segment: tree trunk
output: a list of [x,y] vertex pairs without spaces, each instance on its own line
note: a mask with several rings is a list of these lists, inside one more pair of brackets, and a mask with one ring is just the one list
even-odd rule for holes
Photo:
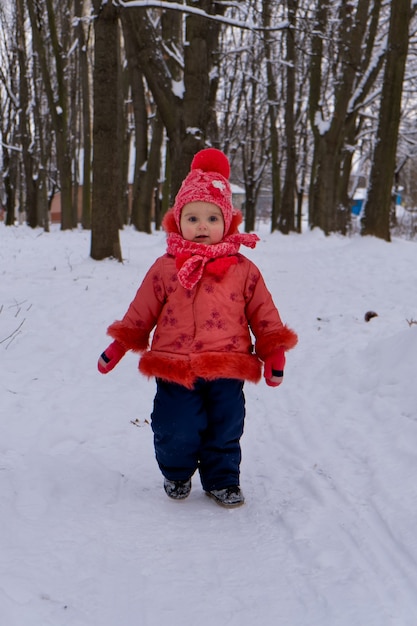
[[139,187],[138,202],[141,208],[135,227],[140,231],[148,233],[152,232],[151,224],[152,220],[152,209],[154,204],[155,194],[158,185],[161,157],[160,159],[163,134],[163,125],[157,113],[152,124],[152,138],[146,170],[141,178],[141,183]]
[[[50,118],[42,116],[41,97],[40,93],[34,92],[35,101],[34,112],[34,120],[37,131],[39,145],[38,150],[37,194],[38,214],[38,221],[47,233],[49,230],[49,224],[50,218],[49,214],[48,191],[48,162],[50,157],[51,135]],[[36,82],[37,66],[34,62],[34,69],[33,82]]]
[[34,2],[27,0],[28,13],[30,18],[33,47],[37,54],[46,94],[56,142],[57,161],[59,173],[61,197],[61,229],[72,229],[72,181],[70,147],[71,143],[68,133],[68,107],[66,81],[64,66],[64,55],[60,45],[56,27],[54,12],[51,0],[45,0],[46,10],[48,21],[48,39],[51,43],[56,73],[56,96],[48,64],[47,51],[43,41]]
[[295,122],[294,114],[295,108],[295,80],[296,54],[294,36],[296,18],[297,0],[287,0],[287,7],[289,26],[286,32],[286,64],[285,68],[286,74],[285,122],[286,154],[286,160],[281,209],[279,214],[278,229],[285,234],[295,230],[295,208],[296,186],[296,155]]
[[[184,48],[184,85],[185,89],[183,103],[183,129],[184,137],[181,143],[181,157],[173,172],[172,191],[174,196],[189,171],[190,164],[195,153],[204,147],[207,134],[208,123],[211,117],[210,104],[210,73],[212,66],[212,40],[217,41],[219,26],[212,22],[192,14],[186,17],[186,40]],[[211,2],[203,2],[204,8],[209,11]]]
[[362,222],[362,234],[375,236],[390,242],[390,215],[395,168],[397,140],[401,113],[401,101],[405,68],[408,50],[409,34],[408,30],[411,16],[411,0],[397,0],[391,3],[391,9],[387,56],[384,74],[378,130],[368,190],[368,196],[365,204],[364,215]]
[[[130,88],[129,81],[129,72],[122,59],[120,46],[118,46],[118,88],[117,129],[118,144],[117,151],[119,166],[117,169],[118,175],[117,185],[118,187],[118,213],[120,217],[120,227],[128,223],[129,207],[129,177],[130,145],[130,131],[127,112],[129,105]],[[119,24],[119,34],[121,29]]]
[[[69,132],[68,115],[67,75],[65,71],[64,62],[65,56],[62,49],[57,31],[54,8],[51,0],[45,0],[47,9],[49,34],[51,42],[56,71],[56,88],[58,97],[57,101],[52,97],[50,104],[52,118],[56,135],[57,160],[60,180],[61,200],[61,228],[64,230],[73,228],[73,205],[72,186],[71,137]],[[43,79],[51,83],[50,73],[45,71]],[[50,92],[53,91],[51,85]]]
[[[184,57],[183,78],[185,90],[183,98],[175,94],[173,88],[173,76],[158,34],[146,11],[140,8],[129,7],[127,2],[122,9],[122,19],[135,45],[137,60],[151,91],[167,133],[169,156],[172,166],[171,189],[170,196],[172,201],[189,169],[191,161],[196,151],[204,147],[207,137],[208,126],[213,113],[210,107],[213,100],[213,92],[210,74],[214,62],[213,53],[217,47],[220,25],[212,20],[192,14],[186,17],[186,41],[184,47]],[[201,0],[198,7],[210,14],[223,14],[226,8],[211,0]]]
[[18,0],[17,5],[17,23],[19,44],[18,47],[18,55],[20,71],[19,74],[19,129],[20,141],[22,148],[22,157],[24,173],[25,187],[25,198],[26,220],[28,225],[33,228],[38,226],[37,188],[36,181],[34,174],[34,158],[29,119],[29,89],[27,71],[28,62],[26,54],[26,47],[24,23],[24,8],[22,0]]
[[[340,174],[346,161],[346,150],[352,149],[347,144],[347,138],[352,139],[350,132],[358,109],[352,106],[355,88],[369,68],[363,66],[362,54],[365,35],[370,33],[367,28],[370,0],[358,0],[355,11],[349,3],[342,3],[333,9],[330,3],[324,2],[320,4],[317,10],[312,47],[312,56],[310,78],[309,116],[314,138],[314,151],[309,194],[309,221],[311,227],[319,227],[327,234],[334,232],[346,232],[348,216],[344,203],[346,196],[346,190],[343,186],[347,179]],[[339,53],[332,66],[334,74],[323,78],[322,68],[329,65],[324,63],[323,40],[324,34],[331,33],[337,23],[337,40],[334,44]],[[325,78],[334,84],[333,97],[326,111],[322,101]],[[372,4],[372,11],[378,13],[380,1]],[[366,91],[363,85],[360,91],[363,98]],[[369,77],[375,78],[375,72],[369,72]],[[370,86],[369,81],[365,85],[368,90]],[[336,21],[334,11],[338,11]]]
[[93,136],[94,151],[93,166],[92,221],[91,258],[98,260],[113,257],[122,262],[122,256],[119,237],[120,219],[117,208],[118,195],[117,180],[118,157],[117,119],[118,83],[118,58],[119,36],[117,10],[110,2],[102,6],[101,0],[95,0],[94,4],[97,15],[95,21],[95,50],[93,86],[94,92],[94,113]]
[[139,190],[143,173],[143,169],[148,157],[148,123],[147,106],[143,74],[139,66],[136,51],[136,47],[128,20],[122,20],[127,59],[130,78],[132,109],[134,124],[134,143],[135,147],[134,154],[134,173],[132,186],[130,220],[133,225],[139,230],[141,208],[139,196]]
[[80,82],[82,106],[82,128],[83,150],[83,167],[81,224],[84,229],[91,229],[91,158],[92,154],[91,139],[91,125],[90,84],[87,39],[86,40],[82,19],[82,0],[75,0],[75,15],[79,20],[76,26],[76,32],[78,37],[79,45],[80,75]]
[[16,184],[16,173],[17,159],[10,157],[9,150],[3,147],[3,164],[4,170],[3,181],[6,197],[6,202],[5,206],[6,210],[5,224],[8,226],[14,225],[16,217],[15,212]]
[[253,182],[248,182],[245,186],[244,218],[245,224],[245,232],[251,232],[255,230],[256,220],[256,201],[255,186]]
[[272,62],[272,50],[273,42],[269,29],[271,22],[272,5],[271,0],[263,0],[262,7],[262,18],[264,30],[264,45],[266,61],[268,106],[268,111],[270,134],[271,172],[272,186],[272,201],[271,224],[271,232],[277,229],[281,199],[281,187],[279,157],[279,141],[277,124],[278,102],[278,92]]

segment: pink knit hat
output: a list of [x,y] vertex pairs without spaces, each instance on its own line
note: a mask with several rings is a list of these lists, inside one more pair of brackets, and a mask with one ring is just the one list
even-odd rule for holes
[[232,205],[232,194],[229,181],[230,171],[230,165],[227,156],[220,150],[213,148],[208,148],[198,152],[193,159],[190,172],[184,180],[176,197],[172,210],[178,229],[180,230],[181,211],[185,205],[191,202],[200,201],[213,203],[220,208],[223,214],[225,225],[225,235],[229,230],[235,210]]

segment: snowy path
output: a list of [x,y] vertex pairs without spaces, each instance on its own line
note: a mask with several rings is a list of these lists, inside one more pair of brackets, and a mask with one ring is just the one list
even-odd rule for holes
[[[122,233],[126,265],[109,262],[98,264],[88,259],[88,233],[36,233],[0,227],[1,292],[0,303],[0,342],[21,326],[14,337],[0,344],[1,382],[0,452],[0,623],[9,626],[254,626],[414,626],[417,622],[417,537],[415,529],[417,494],[417,393],[415,379],[417,356],[417,325],[408,326],[404,320],[417,315],[416,244],[397,241],[390,245],[367,239],[324,238],[312,232],[301,237],[262,236],[264,241],[250,255],[262,268],[283,316],[300,333],[300,345],[288,358],[284,385],[278,390],[246,385],[247,419],[243,443],[242,484],[248,504],[234,512],[221,509],[203,495],[197,476],[189,500],[177,504],[166,499],[153,453],[149,414],[155,386],[136,374],[136,357],[128,354],[112,374],[102,378],[95,371],[96,358],[105,345],[105,326],[123,313],[151,259],[163,250],[163,237]],[[375,308],[380,315],[367,325],[363,320],[364,311]]]

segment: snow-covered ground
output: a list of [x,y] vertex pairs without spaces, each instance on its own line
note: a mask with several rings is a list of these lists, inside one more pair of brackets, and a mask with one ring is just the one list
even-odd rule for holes
[[[0,496],[0,622],[2,626],[352,626],[416,626],[417,620],[417,323],[417,244],[397,239],[389,244],[372,238],[325,236],[317,231],[287,237],[260,229],[261,241],[254,251],[242,250],[260,266],[284,320],[299,333],[299,346],[288,355],[284,384],[277,389],[246,384],[247,412],[241,482],[248,503],[238,510],[224,510],[203,495],[197,475],[190,499],[177,504],[166,497],[154,455],[149,420],[155,385],[139,375],[136,356],[129,353],[111,374],[102,377],[96,370],[97,357],[107,344],[106,327],[124,313],[147,268],[165,249],[163,234],[143,235],[128,229],[121,233],[124,265],[113,261],[95,262],[89,258],[89,232],[32,231],[24,226],[8,228],[0,224]],[[363,315],[371,309],[379,315],[367,323]]]

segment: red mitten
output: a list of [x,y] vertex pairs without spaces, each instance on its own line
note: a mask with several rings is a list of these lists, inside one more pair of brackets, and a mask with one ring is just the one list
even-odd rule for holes
[[284,374],[285,360],[285,351],[283,347],[280,347],[272,354],[266,358],[264,365],[264,375],[266,382],[267,386],[275,387],[279,386],[282,382]]
[[112,343],[111,343],[101,355],[98,361],[98,370],[103,374],[110,372],[118,363],[122,358],[126,352],[126,349],[116,340]]

